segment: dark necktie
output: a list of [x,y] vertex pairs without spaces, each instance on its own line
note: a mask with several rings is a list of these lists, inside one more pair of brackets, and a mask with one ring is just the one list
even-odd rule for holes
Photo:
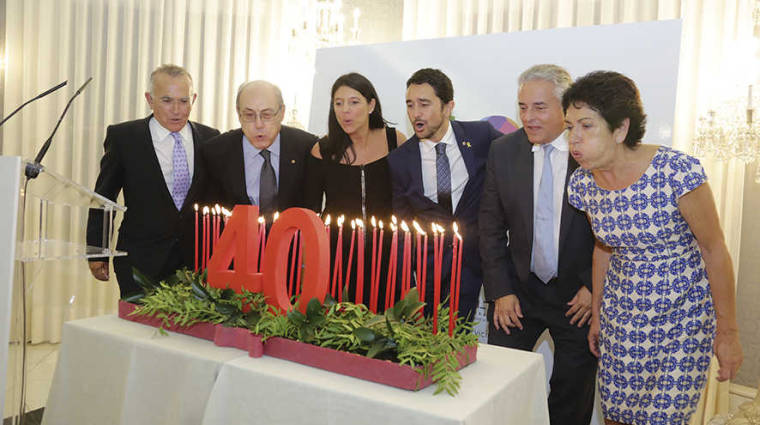
[[452,213],[451,184],[451,179],[449,163],[446,153],[446,144],[442,142],[438,142],[435,146],[436,154],[436,166],[437,188],[437,194],[438,204],[442,206],[447,212]]
[[260,154],[264,159],[264,163],[261,168],[259,184],[259,205],[261,214],[269,214],[273,213],[276,207],[277,185],[275,172],[271,162],[271,152],[265,149],[260,152]]

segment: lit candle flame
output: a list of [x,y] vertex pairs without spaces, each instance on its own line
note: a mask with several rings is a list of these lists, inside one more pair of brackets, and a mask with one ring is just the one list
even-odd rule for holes
[[232,214],[232,212],[223,207],[222,206],[222,210],[221,208],[223,215],[225,215],[226,217],[230,217]]
[[342,227],[345,220],[345,216],[343,215],[342,215],[338,217],[337,222],[338,226]]
[[383,222],[381,219],[378,223],[380,229],[382,230],[384,225],[383,226]]
[[351,225],[352,229],[355,229],[356,224],[356,220],[354,219],[352,220],[351,221]]
[[437,228],[435,223],[431,223],[431,228],[433,233],[436,234],[437,232]]
[[196,202],[196,204],[194,204],[194,209],[197,213],[199,209],[199,206]]
[[277,220],[279,216],[279,212],[277,212],[279,211],[275,212],[273,218],[273,222]]
[[364,226],[364,224],[362,220],[358,218],[356,218],[355,221],[356,221],[356,225],[359,227],[363,228]]
[[328,226],[329,226],[331,222],[331,218],[330,214],[328,214],[325,220],[325,225]]
[[204,206],[202,212],[205,215],[209,214],[209,208],[208,206]]
[[395,215],[392,215],[391,220],[393,225],[397,224],[397,219]]
[[391,222],[389,225],[391,230],[391,231],[396,232],[397,230],[397,226],[395,224]]
[[444,227],[437,224],[435,224],[438,229],[438,231],[442,236],[445,232],[445,228]]
[[263,216],[259,216],[258,219],[258,221],[260,224],[264,224],[265,222],[265,220]]
[[413,227],[414,227],[416,232],[418,233],[425,234],[424,230],[422,228],[416,220],[414,221],[413,222]]
[[219,214],[221,213],[221,208],[219,204],[215,204],[214,208],[218,215]]
[[402,220],[401,225],[402,230],[407,233],[409,232],[409,228],[405,221]]
[[377,222],[375,216],[372,216],[371,219],[371,225],[374,227],[376,227]]
[[453,222],[452,226],[454,233],[458,233],[458,226],[456,222]]

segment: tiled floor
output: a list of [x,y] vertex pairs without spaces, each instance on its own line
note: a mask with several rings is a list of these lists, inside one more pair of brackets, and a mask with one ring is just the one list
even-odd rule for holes
[[[27,369],[26,392],[26,408],[28,412],[45,406],[57,361],[59,344],[37,344],[27,346]],[[12,411],[18,410],[18,382],[13,376],[9,376],[6,385],[4,416],[9,416]],[[14,357],[19,351],[11,346],[9,364],[13,363]]]

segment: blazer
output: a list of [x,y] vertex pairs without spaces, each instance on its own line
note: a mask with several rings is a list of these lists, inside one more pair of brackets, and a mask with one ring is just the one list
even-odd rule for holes
[[[534,227],[533,212],[534,194],[532,146],[523,128],[513,133],[501,137],[492,144],[488,159],[484,190],[479,212],[480,246],[483,266],[485,294],[487,300],[492,301],[505,295],[516,294],[522,303],[533,292],[527,283],[529,279]],[[594,237],[585,214],[570,205],[567,200],[567,189],[563,196],[560,226],[557,279],[546,286],[554,287],[558,302],[567,302],[575,295],[582,284],[591,289],[591,260],[594,243]],[[565,184],[579,164],[569,154]]]
[[[420,142],[416,135],[388,155],[391,174],[393,195],[392,200],[394,214],[410,222],[415,218],[429,232],[429,223],[436,222],[446,227],[446,234],[451,235],[451,223],[456,220],[463,238],[463,263],[462,286],[480,287],[480,258],[478,250],[478,214],[488,152],[492,141],[502,135],[486,121],[451,121],[452,129],[468,173],[468,181],[453,214],[425,196],[422,173]],[[450,259],[445,258],[444,262],[449,264],[444,270],[450,270]],[[428,262],[432,262],[431,254]]]
[[[243,150],[242,146],[243,134],[242,129],[235,129],[218,136],[202,147],[201,153],[205,174],[205,192],[204,199],[209,203],[219,203],[231,207],[238,204],[251,204],[247,194],[246,187]],[[280,150],[277,204],[280,211],[292,207],[306,207],[304,194],[306,161],[312,146],[317,140],[316,136],[302,130],[282,125],[280,132]]]
[[[207,140],[219,134],[218,130],[190,121],[193,136],[194,156],[194,171],[191,185],[180,211],[175,206],[158,161],[149,128],[150,114],[147,118],[112,125],[107,128],[103,155],[95,187],[96,192],[114,201],[122,190],[127,209],[118,232],[117,249],[128,252],[130,263],[142,272],[155,277],[165,275],[173,271],[164,269],[170,252],[180,249],[185,266],[192,266],[193,244],[192,224],[193,220],[193,204],[197,202],[201,193],[202,165],[199,159],[200,146]],[[89,245],[101,246],[102,238],[103,212],[90,210],[87,228],[87,240]]]

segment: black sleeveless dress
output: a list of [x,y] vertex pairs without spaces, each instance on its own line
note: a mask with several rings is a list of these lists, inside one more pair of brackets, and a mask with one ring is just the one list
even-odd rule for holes
[[[337,217],[344,214],[345,220],[343,227],[343,260],[344,288],[350,245],[351,230],[350,221],[356,218],[362,219],[365,225],[365,259],[363,293],[364,304],[369,305],[370,295],[370,280],[372,241],[372,227],[370,221],[373,216],[378,220],[382,220],[385,226],[381,272],[380,277],[378,310],[382,312],[385,302],[385,291],[391,235],[389,225],[392,213],[392,197],[391,180],[387,156],[363,165],[350,165],[324,159],[323,146],[327,139],[323,138],[318,142],[323,160],[310,155],[307,164],[307,175],[305,193],[306,205],[325,217],[329,213],[332,221],[331,236],[331,259],[335,256],[338,230],[336,224]],[[350,301],[355,301],[357,248],[355,244],[348,289]],[[386,126],[386,140],[389,153],[397,147],[396,130]],[[400,275],[396,284],[396,292],[400,292]],[[333,266],[331,262],[330,280],[332,284]]]

